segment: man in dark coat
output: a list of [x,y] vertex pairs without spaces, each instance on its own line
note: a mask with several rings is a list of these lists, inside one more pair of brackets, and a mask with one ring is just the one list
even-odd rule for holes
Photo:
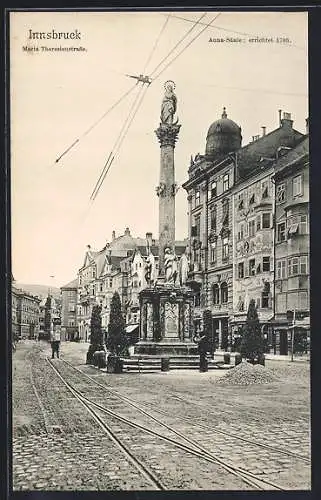
[[207,336],[203,334],[204,335],[198,336],[200,337],[195,336],[193,340],[198,344],[198,349],[200,357],[200,371],[205,373],[208,369],[208,365],[206,356],[208,349],[208,341]]

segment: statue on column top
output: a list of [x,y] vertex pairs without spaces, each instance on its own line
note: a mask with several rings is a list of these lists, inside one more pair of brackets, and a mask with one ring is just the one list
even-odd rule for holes
[[177,108],[177,98],[174,92],[175,87],[175,83],[169,80],[164,84],[165,90],[165,94],[162,102],[161,111],[161,124],[168,125],[173,125],[173,118]]

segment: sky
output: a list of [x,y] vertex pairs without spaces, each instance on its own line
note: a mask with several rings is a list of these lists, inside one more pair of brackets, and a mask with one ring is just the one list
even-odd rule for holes
[[[75,278],[83,262],[87,244],[99,250],[110,240],[113,229],[119,237],[128,226],[133,237],[144,237],[147,231],[158,237],[158,200],[155,189],[159,182],[160,148],[154,131],[159,125],[160,108],[166,80],[173,80],[178,101],[177,114],[181,128],[175,151],[175,181],[180,185],[187,180],[191,155],[205,152],[206,134],[211,123],[220,117],[224,105],[229,117],[241,126],[244,146],[266,126],[267,133],[278,127],[278,110],[291,113],[295,129],[305,133],[305,120],[308,115],[307,13],[290,12],[223,12],[193,41],[189,43],[205,26],[199,24],[158,68],[154,70],[203,13],[185,12],[162,12],[13,12],[10,19],[11,167],[11,203],[12,271],[16,282],[61,286]],[[94,202],[90,202],[90,196],[131,108],[139,86],[101,120],[87,135],[82,135],[131,88],[135,81],[125,75],[141,73],[155,77],[147,91]],[[176,239],[184,239],[188,233],[186,191],[181,187],[176,196]],[[33,32],[81,32],[81,40],[28,40],[30,28]],[[41,46],[59,47],[84,47],[86,51],[64,52],[41,51]],[[54,162],[78,137],[79,141],[58,163]],[[218,13],[209,11],[200,22],[210,23]],[[255,36],[273,38],[273,42],[249,42]],[[39,48],[39,52],[22,50],[25,45]],[[277,43],[276,38],[289,38],[290,43]],[[245,40],[241,42],[226,41],[231,37]],[[209,40],[223,38],[223,42]]]

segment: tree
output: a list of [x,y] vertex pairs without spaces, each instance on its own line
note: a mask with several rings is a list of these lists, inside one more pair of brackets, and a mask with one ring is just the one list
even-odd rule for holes
[[52,316],[51,305],[51,297],[52,296],[48,295],[45,305],[44,324],[44,329],[46,333],[50,336],[51,330]]
[[104,350],[103,335],[102,329],[101,310],[102,309],[100,305],[97,304],[93,306],[92,310],[90,326],[90,344],[87,353],[87,361],[86,359],[87,364],[91,364],[93,360],[93,356],[94,352]]
[[118,293],[119,292],[115,292],[112,298],[111,302],[111,306],[109,322],[107,335],[106,342],[107,348],[113,353],[119,355],[124,349],[128,345],[127,338],[125,332],[125,322],[122,314],[120,297]]
[[262,358],[264,350],[264,342],[263,337],[260,326],[255,301],[251,298],[248,309],[246,322],[243,328],[241,344],[240,349],[242,356],[249,360],[250,362],[254,363],[255,360],[259,360]]

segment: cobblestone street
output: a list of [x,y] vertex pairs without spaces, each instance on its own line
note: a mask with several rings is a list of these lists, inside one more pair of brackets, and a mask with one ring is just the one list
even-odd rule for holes
[[[216,381],[224,374],[224,370],[215,370],[205,373],[184,370],[167,372],[110,374],[84,364],[88,343],[62,343],[61,360],[55,360],[53,366],[68,383],[83,395],[100,406],[99,417],[109,423],[113,429],[114,438],[104,432],[99,422],[70,391],[45,359],[50,353],[49,343],[27,341],[20,342],[13,358],[13,490],[153,490],[147,476],[134,465],[131,455],[135,455],[143,466],[147,465],[166,489],[205,490],[248,490],[254,487],[229,471],[226,464],[286,489],[310,490],[310,397],[309,374],[310,366],[308,362],[267,361],[267,367],[273,371],[276,381],[268,384],[241,386],[216,385]],[[182,435],[206,451],[192,454],[185,450]],[[124,421],[105,414],[104,408],[115,411]],[[118,446],[115,439],[125,443],[130,453],[126,454]],[[92,381],[75,371],[65,361],[92,377]],[[224,465],[213,462],[213,456]],[[118,395],[129,400],[117,400]]]

